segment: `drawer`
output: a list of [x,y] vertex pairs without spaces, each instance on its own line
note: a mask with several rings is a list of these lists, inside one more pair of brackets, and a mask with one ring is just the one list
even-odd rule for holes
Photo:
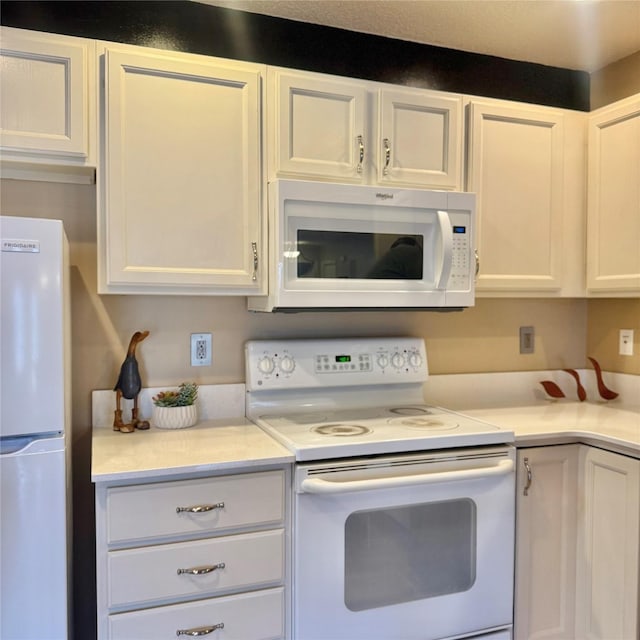
[[275,640],[284,637],[284,593],[282,588],[264,591],[149,609],[142,611],[111,615],[108,622],[109,640],[176,640],[176,637],[191,637],[184,634],[177,636],[178,631],[191,631],[193,636],[197,635],[196,631],[201,629],[205,630],[219,624],[224,626],[204,636],[213,640]]
[[[280,524],[284,517],[284,470],[257,473],[111,488],[107,492],[107,540],[108,544],[149,540],[162,537],[206,533],[252,525]],[[193,512],[180,510],[200,507]]]
[[284,529],[261,532],[109,552],[107,560],[107,599],[109,608],[125,606],[136,606],[170,599],[190,597],[208,597],[227,590],[272,586],[282,583],[284,579]]

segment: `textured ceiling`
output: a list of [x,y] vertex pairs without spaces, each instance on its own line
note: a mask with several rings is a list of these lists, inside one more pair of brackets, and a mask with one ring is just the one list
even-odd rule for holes
[[208,4],[411,41],[564,68],[592,72],[640,50],[640,0],[200,0]]

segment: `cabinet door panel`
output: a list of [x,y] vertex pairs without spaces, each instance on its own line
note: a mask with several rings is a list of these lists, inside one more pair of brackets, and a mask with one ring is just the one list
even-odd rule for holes
[[446,98],[426,93],[381,90],[379,96],[380,120],[380,131],[378,143],[378,182],[386,182],[454,189],[460,188],[461,161],[462,101],[461,97]]
[[585,446],[581,454],[581,474],[584,485],[584,509],[581,519],[578,542],[578,556],[584,560],[578,565],[577,582],[576,637],[585,640],[636,640],[640,631],[638,598],[640,530],[640,460]]
[[589,131],[589,142],[588,246],[587,285],[589,290],[632,294],[640,292],[640,98],[636,98],[619,106],[605,109],[590,118]]
[[88,71],[90,42],[62,36],[18,31],[13,29],[3,29],[0,56],[0,143],[4,149],[21,152],[39,152],[52,155],[84,157],[88,156]]
[[[518,640],[566,640],[573,637],[574,623],[577,509],[578,445],[562,445],[518,450],[515,616],[515,628],[514,637]],[[527,467],[531,470],[531,485],[525,490],[528,484]]]
[[219,289],[230,293],[261,288],[254,262],[254,251],[260,250],[260,73],[254,69],[226,68],[212,63],[117,51],[107,50],[106,59],[105,227],[107,283],[111,285],[156,285],[164,291],[185,286],[203,290]]
[[270,139],[275,154],[274,163],[274,175],[292,175],[362,181],[364,160],[360,153],[362,147],[363,156],[369,141],[364,130],[367,100],[364,85],[355,82],[336,79],[310,77],[306,74],[291,74],[270,69],[270,121],[276,125]]
[[563,196],[563,115],[550,110],[529,110],[517,107],[472,103],[468,190],[478,193],[478,247],[481,265],[477,283],[477,291],[551,291],[561,289],[561,272]]

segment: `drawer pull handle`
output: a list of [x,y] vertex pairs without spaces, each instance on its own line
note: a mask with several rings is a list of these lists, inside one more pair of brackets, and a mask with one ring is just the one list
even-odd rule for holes
[[225,563],[217,563],[219,564],[211,565],[200,566],[184,569],[180,568],[176,571],[178,575],[186,574],[193,575],[202,575],[211,573],[216,570],[225,568]]
[[220,623],[210,626],[197,627],[197,628],[176,630],[176,636],[183,636],[198,637],[208,635],[214,632],[215,630],[224,628],[224,623]]
[[219,503],[208,505],[198,505],[187,507],[176,507],[176,513],[180,513],[184,512],[191,513],[203,513],[211,511],[217,509],[222,509],[226,506],[224,502],[219,502]]

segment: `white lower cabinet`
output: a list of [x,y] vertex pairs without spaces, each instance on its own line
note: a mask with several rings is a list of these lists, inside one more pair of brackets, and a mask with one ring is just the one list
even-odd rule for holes
[[574,637],[574,623],[577,509],[577,479],[579,444],[518,449],[515,616],[514,635],[517,640],[566,639]]
[[640,460],[584,445],[561,445],[518,449],[518,474],[514,634],[515,640],[637,640],[639,632],[640,525]]
[[640,636],[639,615],[640,603],[639,599],[640,495],[640,460],[585,446],[581,452],[580,471],[583,484],[583,493],[577,549],[580,560],[577,570],[576,638],[582,640],[637,640]]
[[116,486],[99,483],[96,488],[96,508],[98,636],[101,640],[138,640],[204,636],[229,640],[273,640],[287,637],[286,559],[287,552],[285,488],[288,484],[286,468],[251,473]]

